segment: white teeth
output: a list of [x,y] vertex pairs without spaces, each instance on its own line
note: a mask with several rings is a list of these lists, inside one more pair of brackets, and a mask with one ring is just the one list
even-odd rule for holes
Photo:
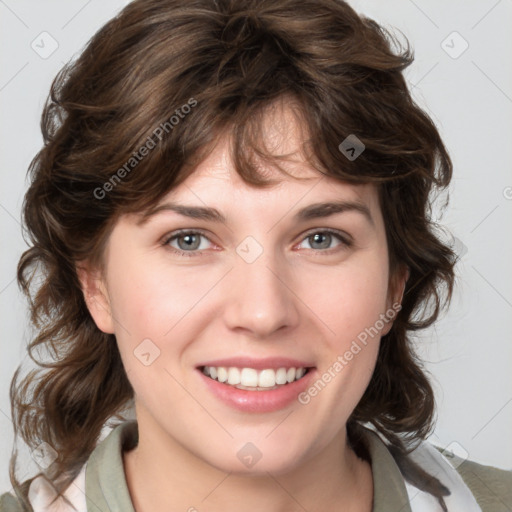
[[259,387],[264,387],[266,388],[275,386],[276,382],[276,375],[274,370],[270,369],[265,369],[260,372],[258,379],[258,383]]
[[258,384],[258,374],[256,370],[251,368],[243,368],[241,374],[241,378],[240,383],[244,386],[249,386],[256,387]]
[[276,384],[280,385],[288,383],[287,382],[287,373],[286,368],[279,368],[276,373]]
[[293,382],[303,377],[307,371],[305,367],[297,368],[285,368],[257,370],[252,368],[222,367],[214,367],[204,366],[203,373],[213,379],[236,387],[257,389],[262,388],[271,388]]
[[241,383],[240,378],[240,371],[238,368],[234,367],[230,367],[228,371],[228,381],[227,379],[228,384],[233,385],[239,384]]
[[[217,380],[222,383],[227,381],[228,379],[228,373],[226,368],[224,367],[218,367],[217,370]],[[211,369],[214,367],[210,367],[210,372],[211,374]]]

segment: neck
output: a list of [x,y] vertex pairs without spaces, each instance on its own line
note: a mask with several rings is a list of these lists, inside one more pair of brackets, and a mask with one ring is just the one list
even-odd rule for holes
[[123,453],[124,466],[128,488],[136,512],[167,512],[171,510],[181,510],[191,512],[201,512],[206,509],[213,512],[238,512],[243,504],[244,511],[291,512],[336,507],[348,512],[371,512],[373,497],[373,480],[370,464],[357,457],[347,442],[346,429],[342,429],[324,449],[290,471],[277,473],[264,472],[256,476],[223,471],[209,464],[192,453],[161,430],[145,430],[146,424],[139,419],[139,443],[133,450]]

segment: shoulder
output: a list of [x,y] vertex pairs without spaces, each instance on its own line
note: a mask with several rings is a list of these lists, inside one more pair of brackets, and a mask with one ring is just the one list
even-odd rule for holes
[[22,505],[16,496],[12,493],[7,492],[0,495],[0,512],[23,512],[23,508]]
[[[8,492],[0,494],[0,512],[24,512],[23,506],[13,491],[12,492]],[[31,484],[34,478],[30,478],[21,484],[21,492],[25,495],[27,495]]]
[[21,506],[16,498],[12,494],[8,493],[3,493],[5,494],[0,495],[0,512],[22,512]]
[[[128,421],[116,426],[101,439],[87,461],[83,465],[73,481],[62,493],[65,500],[61,497],[56,499],[56,493],[54,487],[42,475],[38,475],[25,481],[21,485],[21,494],[27,497],[31,507],[31,512],[78,512],[87,512],[86,491],[86,471],[90,460],[96,458],[100,459],[99,465],[106,461],[113,464],[109,465],[110,470],[117,462],[116,469],[124,476],[121,453],[122,448],[120,443],[126,439],[132,443],[137,440],[138,430],[133,428],[133,421]],[[0,512],[26,512],[21,501],[15,494],[13,490],[9,492],[0,494]],[[117,459],[113,457],[117,454]]]
[[448,451],[443,451],[439,446],[434,447],[444,455],[462,478],[471,491],[483,511],[506,512],[512,510],[512,471],[505,470],[490,466],[480,464],[474,461],[464,459]]
[[85,474],[86,464],[84,464],[78,474],[66,490],[62,492],[67,501],[62,498],[55,499],[57,496],[53,487],[46,478],[40,475],[34,477],[27,480],[21,484],[21,494],[26,497],[30,505],[30,509],[25,508],[20,498],[15,495],[14,491],[0,495],[0,512],[25,512],[29,510],[33,512],[85,512],[87,509],[85,497]]

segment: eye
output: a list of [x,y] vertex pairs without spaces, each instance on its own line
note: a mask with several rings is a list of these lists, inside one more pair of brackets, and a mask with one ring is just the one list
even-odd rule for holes
[[[162,245],[170,249],[172,252],[181,256],[201,256],[203,251],[208,249],[208,243],[205,244],[201,241],[205,240],[211,243],[208,237],[199,231],[185,230],[173,233],[163,239]],[[328,229],[317,230],[311,232],[304,238],[302,244],[306,241],[310,244],[310,248],[316,252],[322,252],[330,254],[339,250],[350,247],[352,243],[348,236],[334,230]],[[331,245],[337,241],[339,243],[335,246]]]
[[[167,237],[162,241],[162,245],[169,247],[172,252],[184,256],[199,256],[202,254],[200,251],[207,249],[201,242],[202,239],[210,241],[204,234],[198,231],[182,231],[180,232],[174,233]],[[177,247],[172,244],[176,243]]]
[[[347,235],[344,235],[336,231],[328,229],[324,229],[318,230],[309,233],[303,240],[309,242],[311,249],[322,252],[334,252],[328,249],[336,250],[350,247],[352,244]],[[331,244],[337,240],[339,244],[333,248]]]

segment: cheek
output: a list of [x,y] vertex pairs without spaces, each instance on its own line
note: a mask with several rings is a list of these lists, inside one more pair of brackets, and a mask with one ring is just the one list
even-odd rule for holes
[[178,268],[170,270],[168,266],[156,264],[147,265],[139,264],[135,261],[123,266],[119,266],[111,271],[110,277],[113,312],[116,317],[133,335],[161,339],[190,312],[201,298],[212,287],[213,277],[209,278],[202,273],[192,271],[192,269]]
[[115,318],[117,343],[126,373],[139,398],[149,401],[156,388],[165,384],[163,392],[179,397],[182,395],[179,388],[169,376],[170,361],[179,361],[186,348],[188,340],[192,338],[197,323],[187,321],[195,312],[194,306],[212,285],[205,276],[178,268],[170,271],[169,267],[155,262],[151,265],[143,265],[134,258],[129,262],[117,265],[109,270],[109,283],[112,311]]
[[302,295],[307,297],[307,303],[310,308],[323,323],[330,334],[329,338],[341,348],[355,338],[363,331],[375,325],[381,314],[385,313],[388,289],[388,274],[385,259],[370,256],[366,258],[354,259],[353,263],[341,266],[336,272],[333,268],[317,269],[314,276],[309,280],[304,282]]
[[[325,283],[312,297],[322,322],[326,325],[325,350],[319,370],[319,380],[303,395],[304,402],[311,400],[319,417],[328,418],[331,425],[338,425],[346,421],[364,393],[372,376],[377,359],[382,328],[382,315],[386,313],[388,285],[387,259],[374,254],[345,266],[335,273],[329,271],[329,279],[319,279]],[[324,398],[315,402],[313,396],[320,395]]]

